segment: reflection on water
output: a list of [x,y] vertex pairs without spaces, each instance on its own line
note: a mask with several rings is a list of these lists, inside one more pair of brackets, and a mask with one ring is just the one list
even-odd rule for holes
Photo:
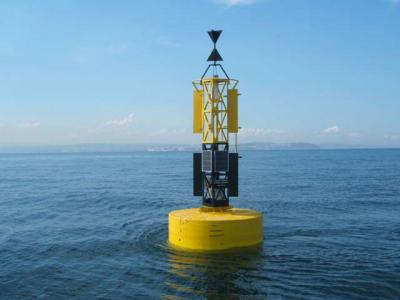
[[257,273],[257,271],[265,262],[262,250],[262,245],[254,247],[220,252],[186,252],[181,250],[177,250],[170,247],[168,255],[169,269],[169,275],[165,283],[167,294],[163,296],[163,299],[181,299],[187,297],[203,297],[215,299],[237,299],[251,296],[252,299],[261,295],[247,278],[253,273]]

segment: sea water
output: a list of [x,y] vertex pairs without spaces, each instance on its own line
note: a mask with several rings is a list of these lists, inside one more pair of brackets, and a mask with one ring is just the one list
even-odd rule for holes
[[301,151],[243,151],[240,163],[240,197],[230,199],[234,206],[255,209],[264,212],[264,243],[258,247],[234,250],[221,253],[196,253],[173,250],[167,243],[167,215],[170,210],[200,206],[201,199],[192,196],[192,154],[187,152],[82,153],[70,154],[0,154],[0,299],[238,299],[400,299],[400,150],[305,150]]

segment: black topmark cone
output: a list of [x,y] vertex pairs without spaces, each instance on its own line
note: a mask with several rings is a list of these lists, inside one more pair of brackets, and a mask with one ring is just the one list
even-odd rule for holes
[[222,30],[210,30],[212,31],[208,31],[208,33],[210,37],[214,44],[218,41],[219,37],[222,32]]
[[219,61],[223,61],[223,60],[218,51],[214,48],[207,60],[208,61],[215,61],[213,62]]
[[223,61],[223,60],[216,48],[216,44],[222,32],[222,30],[210,30],[212,31],[208,31],[208,33],[211,39],[214,44],[214,48],[208,58],[207,61],[214,61],[215,64],[218,61]]

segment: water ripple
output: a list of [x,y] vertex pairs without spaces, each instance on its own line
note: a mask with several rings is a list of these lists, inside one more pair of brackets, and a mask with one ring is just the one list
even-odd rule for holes
[[257,209],[265,213],[265,242],[257,248],[239,249],[218,253],[185,252],[171,247],[167,241],[167,215],[170,210],[199,205],[199,199],[191,198],[191,153],[70,154],[0,155],[0,299],[149,299],[191,299],[400,299],[400,229],[398,219],[398,207],[400,203],[400,151],[391,150],[357,151],[293,151],[247,152],[241,164],[241,198],[232,200],[235,205]]

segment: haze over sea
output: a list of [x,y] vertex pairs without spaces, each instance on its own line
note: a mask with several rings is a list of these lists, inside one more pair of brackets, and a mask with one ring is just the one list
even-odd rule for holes
[[200,199],[192,197],[192,153],[186,152],[78,153],[74,154],[0,154],[0,299],[140,299],[147,298],[178,299],[182,298],[239,299],[400,299],[400,150],[365,150],[242,151],[240,164],[240,198],[232,199],[233,205],[264,211],[264,242],[260,247],[212,254],[183,252],[172,249],[167,243],[167,213],[174,209],[199,206]]

